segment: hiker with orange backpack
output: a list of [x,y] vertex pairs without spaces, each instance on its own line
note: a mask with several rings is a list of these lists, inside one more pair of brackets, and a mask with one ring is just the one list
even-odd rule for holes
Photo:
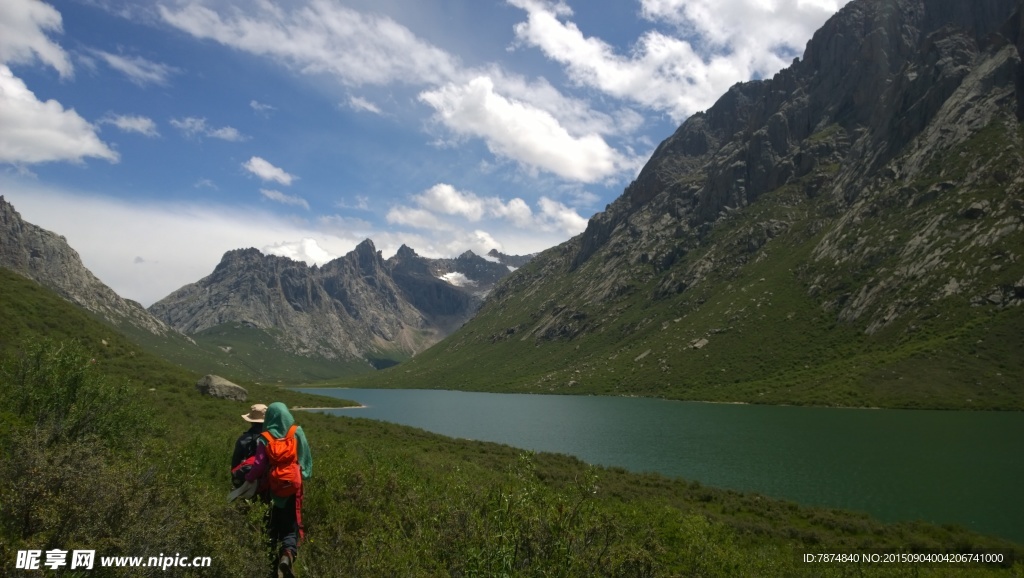
[[266,475],[272,503],[267,527],[272,551],[280,545],[276,560],[277,578],[292,578],[294,574],[293,568],[299,542],[304,538],[301,514],[304,481],[312,475],[312,458],[306,437],[301,427],[296,424],[286,405],[280,402],[273,402],[267,409],[264,419],[264,430],[257,444],[256,456],[252,467],[245,477],[247,482],[256,482]]

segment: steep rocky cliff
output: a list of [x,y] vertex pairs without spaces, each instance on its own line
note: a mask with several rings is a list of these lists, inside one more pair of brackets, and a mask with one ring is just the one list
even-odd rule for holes
[[[468,253],[456,259],[426,259],[404,245],[393,258],[385,261],[369,239],[346,255],[318,267],[249,249],[229,251],[210,276],[180,289],[151,306],[149,311],[181,332],[196,336],[226,325],[271,334],[274,345],[299,356],[362,361],[383,366],[423,350],[463,324],[479,307],[482,297],[497,280],[509,274],[508,268]],[[459,275],[450,282],[444,279],[452,273]]]
[[[504,380],[503,388],[644,393],[688,398],[935,406],[951,403],[948,395],[990,407],[1024,403],[1024,389],[1008,375],[1024,376],[1020,305],[1024,295],[1024,133],[1020,119],[1024,107],[1020,3],[1015,0],[855,0],[830,19],[808,44],[804,56],[772,78],[734,85],[711,109],[693,116],[659,146],[636,180],[577,237],[542,254],[497,286],[474,321],[405,369],[404,380],[424,387],[437,378],[439,366],[454,374],[465,369],[468,388]],[[909,367],[923,371],[910,385]],[[530,363],[517,361],[530,350]]]
[[50,289],[65,299],[82,307],[117,327],[126,329],[130,326],[157,335],[163,335],[172,332],[168,326],[153,316],[136,302],[122,298],[93,275],[83,264],[77,252],[69,246],[65,238],[23,220],[13,206],[0,195],[0,266],[9,269]]
[[[953,252],[958,242],[976,236],[979,228],[993,229],[985,247],[1011,231],[995,222],[1010,216],[1014,194],[990,201],[985,222],[959,221],[983,186],[1010,185],[1018,176],[1019,151],[997,150],[977,156],[980,165],[958,168],[945,163],[972,139],[1003,136],[1013,142],[1019,140],[1017,112],[1020,53],[1001,30],[1017,2],[990,0],[970,2],[874,1],[852,2],[812,38],[803,59],[769,80],[737,85],[706,113],[694,116],[660,146],[638,178],[606,212],[597,216],[581,239],[571,266],[580,267],[598,250],[653,262],[652,276],[707,241],[719,222],[757,202],[767,192],[798,188],[809,199],[824,197],[819,215],[835,214],[838,219],[816,225],[828,229],[807,266],[818,273],[811,286],[824,287],[846,284],[851,274],[873,270],[884,261],[890,262],[860,300],[834,295],[841,320],[865,319],[870,332],[891,321],[908,272],[930,272],[929,283],[944,283],[957,274],[936,262],[935,251]],[[728,251],[721,243],[711,253],[663,283],[662,293],[695,287],[712,271],[720,269]],[[807,215],[792,210],[781,218],[752,223],[737,241],[753,253]],[[899,238],[910,230],[900,227],[867,235],[865,225],[910,218],[922,237]],[[972,201],[960,208],[934,202],[944,192]],[[613,291],[620,281],[612,277],[605,286]],[[792,208],[806,209],[811,204],[802,200]],[[936,234],[955,234],[955,238],[935,239]],[[951,231],[939,225],[958,225]]]

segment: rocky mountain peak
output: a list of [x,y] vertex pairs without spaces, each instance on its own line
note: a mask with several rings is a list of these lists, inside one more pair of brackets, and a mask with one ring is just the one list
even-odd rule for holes
[[227,251],[222,257],[215,270],[236,270],[253,266],[254,264],[263,262],[268,255],[266,255],[256,248],[246,248]]
[[344,257],[353,261],[356,265],[363,275],[376,276],[382,273],[384,266],[384,261],[381,254],[370,239],[366,239],[356,246],[354,250]]
[[372,240],[368,238],[365,239],[356,246],[354,250],[356,253],[363,254],[363,253],[372,254],[378,252]]
[[402,244],[396,253],[395,257],[396,257],[400,260],[416,258],[419,256],[416,251],[404,244]]
[[507,255],[495,249],[491,249],[487,254],[490,258],[497,259],[499,263],[508,267],[518,268],[524,265],[532,259],[535,254],[525,255]]

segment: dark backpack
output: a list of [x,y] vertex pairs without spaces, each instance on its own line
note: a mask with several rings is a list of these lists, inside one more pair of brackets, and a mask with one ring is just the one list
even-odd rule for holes
[[237,444],[244,448],[243,459],[235,466],[231,469],[232,483],[233,487],[237,488],[244,484],[246,475],[251,469],[255,460],[255,456],[257,448],[257,442],[260,436],[247,430],[239,439]]

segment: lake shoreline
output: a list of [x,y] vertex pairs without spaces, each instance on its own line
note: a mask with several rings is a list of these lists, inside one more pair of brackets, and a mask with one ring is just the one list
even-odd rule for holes
[[[628,395],[553,393],[499,392],[468,390],[428,388],[370,388],[372,389],[393,390],[406,389],[422,391],[446,391],[472,393],[489,393],[519,395],[535,395],[601,397],[636,399],[650,399],[673,402],[684,402],[710,404],[754,406],[797,407],[839,409],[879,410],[885,409],[919,411],[944,411],[925,408],[887,408],[876,406],[852,406],[776,403],[765,403],[742,401],[726,401],[683,399],[652,396]],[[358,389],[365,389],[328,385],[305,385],[301,386],[291,386],[287,389],[337,389],[341,390]],[[331,407],[303,407],[294,409],[314,410],[337,409],[346,409]],[[947,410],[950,411],[987,411],[966,408],[959,410]],[[364,408],[367,406],[350,406],[354,408]]]
[[[1007,515],[1024,507],[1014,484],[1024,473],[1024,460],[1014,459],[1011,441],[1024,435],[1022,416],[1014,412],[958,411],[904,411],[862,407],[849,408],[706,401],[691,403],[660,403],[666,401],[692,401],[639,396],[512,394],[435,389],[343,388],[300,388],[302,392],[355,400],[368,408],[355,414],[324,410],[335,415],[390,421],[458,439],[471,439],[508,445],[525,450],[569,455],[591,464],[696,481],[713,487],[756,493],[805,504],[862,511],[889,521],[927,519],[939,523],[958,523],[978,531],[1024,539]],[[891,464],[900,464],[901,474],[893,479]],[[971,500],[948,500],[949,495],[974,496]],[[971,480],[983,471],[984,485]],[[939,486],[934,482],[940,471],[945,478]],[[974,472],[953,477],[949,472]]]

